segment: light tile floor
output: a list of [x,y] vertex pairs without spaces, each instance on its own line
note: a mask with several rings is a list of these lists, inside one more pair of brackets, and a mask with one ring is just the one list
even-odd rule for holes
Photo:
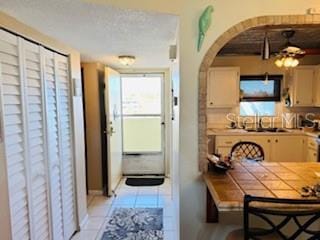
[[116,191],[117,195],[116,197],[108,198],[101,196],[87,196],[88,208],[88,213],[89,217],[87,222],[83,229],[72,238],[72,240],[100,240],[106,225],[112,214],[114,208],[121,207],[135,208],[156,207],[162,207],[164,212],[163,222],[164,226],[164,240],[175,240],[175,234],[177,229],[177,225],[174,216],[174,207],[171,196],[171,184],[169,179],[166,179],[163,185],[155,187],[133,187],[125,185],[125,178],[120,183]]

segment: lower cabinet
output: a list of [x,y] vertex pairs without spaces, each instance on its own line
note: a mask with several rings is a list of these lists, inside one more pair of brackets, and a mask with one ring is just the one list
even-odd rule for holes
[[315,138],[311,137],[308,137],[307,142],[307,155],[306,153],[307,158],[306,161],[311,162],[317,162],[318,160],[318,145]]
[[254,142],[261,146],[263,148],[266,161],[270,161],[271,153],[271,139],[264,136],[218,136],[216,137],[215,148],[215,153],[221,154],[222,156],[226,156],[230,154],[231,152],[232,147],[237,143],[241,141],[249,141]]
[[305,137],[303,136],[275,136],[277,137],[273,137],[272,146],[271,153],[272,151],[271,157],[271,161],[278,162],[298,162],[305,161]]
[[270,135],[258,136],[240,136],[216,136],[215,143],[215,153],[221,154],[222,156],[226,156],[230,154],[232,148],[237,142],[244,141],[249,141],[254,142],[261,146],[263,149],[265,157],[265,161],[276,162],[297,162],[306,161],[306,149],[305,145],[306,140],[305,136],[274,136]]
[[317,162],[318,160],[318,154],[316,150],[308,148],[307,151],[307,161],[310,162]]

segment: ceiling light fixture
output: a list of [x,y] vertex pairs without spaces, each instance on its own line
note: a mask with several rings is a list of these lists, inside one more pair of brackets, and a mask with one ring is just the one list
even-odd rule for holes
[[299,66],[299,62],[298,58],[302,58],[306,53],[306,52],[297,46],[292,44],[289,40],[294,36],[295,32],[296,31],[291,30],[287,30],[282,32],[282,34],[286,39],[287,42],[285,46],[278,54],[275,63],[276,66],[282,68],[280,67],[291,68]]
[[297,59],[293,56],[287,55],[289,56],[283,56],[279,58],[275,61],[275,65],[280,68],[282,67],[289,68],[297,67],[299,64],[299,60]]
[[130,66],[130,65],[134,64],[134,63],[136,59],[134,56],[126,55],[121,55],[123,56],[118,56],[119,61],[122,65],[126,66]]

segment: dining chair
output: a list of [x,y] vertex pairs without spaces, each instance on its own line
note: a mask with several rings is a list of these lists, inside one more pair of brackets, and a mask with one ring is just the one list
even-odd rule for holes
[[247,141],[242,141],[237,143],[232,147],[231,152],[231,156],[235,153],[238,157],[250,159],[260,161],[264,160],[264,153],[263,148],[259,145],[253,142]]
[[[285,199],[275,198],[257,197],[248,195],[244,195],[244,225],[243,229],[233,231],[227,236],[226,240],[273,240],[294,240],[299,239],[308,240],[316,240],[320,239],[320,230],[319,226],[320,214],[320,199]],[[256,228],[252,226],[252,222],[256,222],[260,219],[264,224],[262,228]]]

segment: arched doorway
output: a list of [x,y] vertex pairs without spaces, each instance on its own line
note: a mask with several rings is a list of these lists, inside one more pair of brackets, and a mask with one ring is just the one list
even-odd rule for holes
[[200,66],[199,70],[198,105],[198,135],[199,157],[199,167],[201,171],[206,171],[207,142],[206,129],[207,131],[207,109],[206,105],[207,93],[207,72],[221,48],[229,41],[237,35],[244,31],[252,28],[265,26],[272,25],[295,25],[320,24],[320,15],[286,15],[282,16],[280,15],[278,16],[264,16],[256,17],[249,19],[243,21],[235,25],[228,30],[224,33],[214,42],[205,55]]

